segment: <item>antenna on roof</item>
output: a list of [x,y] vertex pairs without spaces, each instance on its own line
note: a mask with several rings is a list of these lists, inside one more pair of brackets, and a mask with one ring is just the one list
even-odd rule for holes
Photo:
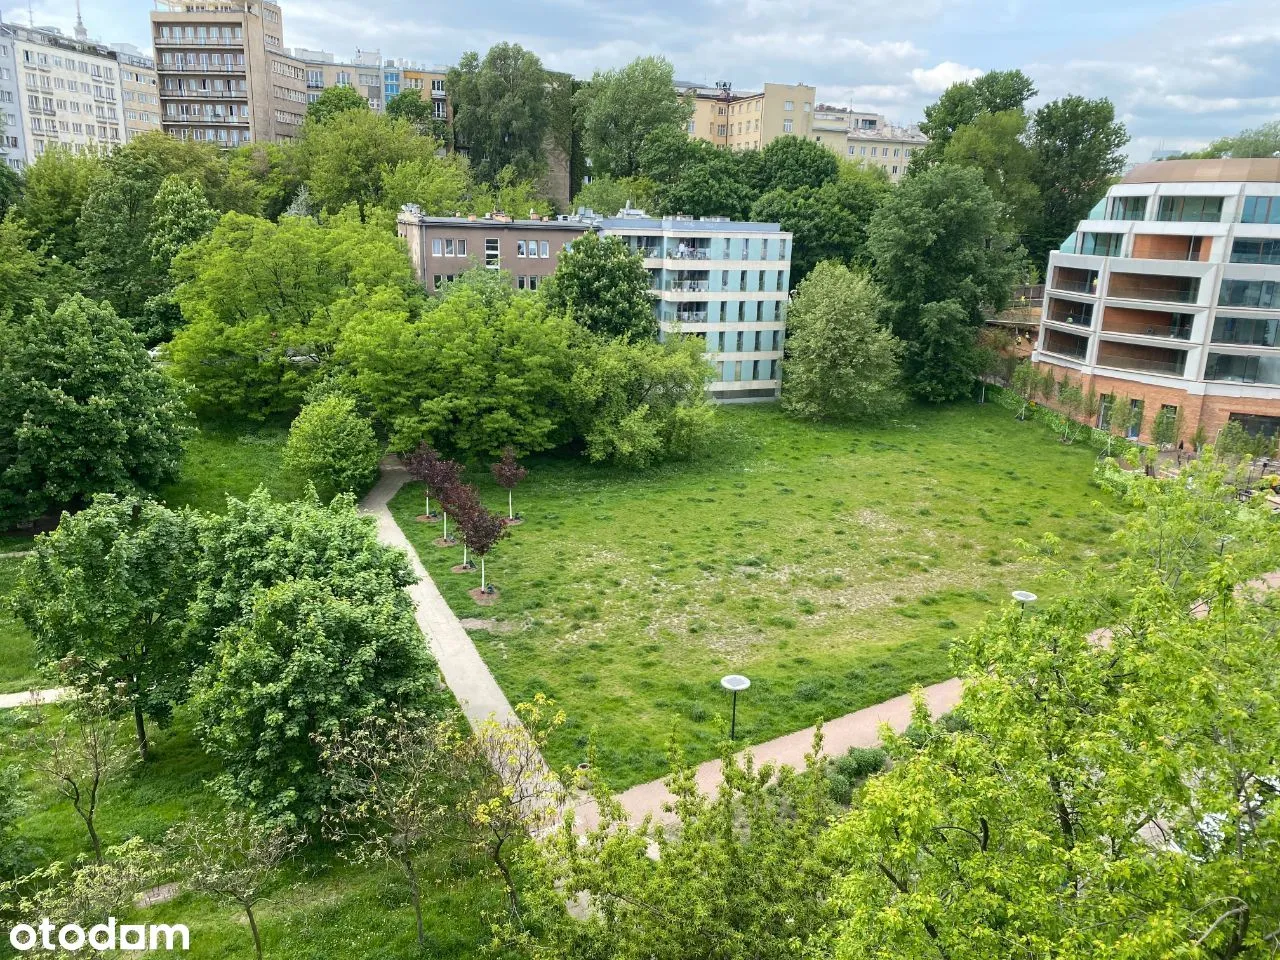
[[74,34],[76,39],[82,42],[88,40],[88,34],[83,22],[81,12],[81,5],[80,0],[76,1],[76,25],[74,29]]

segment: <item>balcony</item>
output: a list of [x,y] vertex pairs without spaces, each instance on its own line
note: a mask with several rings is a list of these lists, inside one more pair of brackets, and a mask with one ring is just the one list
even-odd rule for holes
[[1094,308],[1092,304],[1074,302],[1053,297],[1050,301],[1047,316],[1048,321],[1088,328],[1092,327],[1093,312]]
[[1205,381],[1232,382],[1250,385],[1254,384],[1273,385],[1280,384],[1280,356],[1257,356],[1210,353],[1207,359],[1205,374]]
[[247,100],[249,95],[247,90],[163,90],[160,95],[162,99],[198,99],[202,100],[219,99],[238,99]]
[[675,279],[667,281],[666,290],[677,292],[707,292],[709,289],[709,280],[701,279]]
[[443,100],[446,98],[446,94],[444,90],[431,89],[431,96],[433,100]]
[[1213,242],[1211,237],[1195,236],[1178,236],[1155,234],[1135,234],[1132,256],[1136,259],[1188,261],[1205,262],[1209,260]]
[[160,74],[175,72],[188,73],[223,74],[229,73],[242,74],[246,73],[246,66],[242,64],[175,64],[161,64],[156,68]]
[[1211,338],[1211,343],[1257,346],[1272,348],[1280,346],[1280,319],[1223,316],[1219,314],[1215,320]]
[[158,36],[153,38],[153,44],[158,47],[211,47],[244,48],[244,37],[239,38],[222,36],[212,37],[170,37]]
[[1088,338],[1052,329],[1046,328],[1041,350],[1054,354],[1078,360],[1085,360],[1088,348]]
[[1109,341],[1104,341],[1099,344],[1097,364],[1123,370],[1153,373],[1180,377],[1184,374],[1187,354],[1185,351]]
[[1057,266],[1054,270],[1052,288],[1061,291],[1096,295],[1098,282],[1098,271],[1085,269]]
[[1108,297],[1113,298],[1162,302],[1193,303],[1198,299],[1200,282],[1198,278],[1174,277],[1124,273],[1112,273],[1108,287]]
[[668,248],[665,255],[667,259],[678,260],[706,260],[710,259],[710,251],[709,247],[688,247],[678,248]]
[[690,324],[705,324],[708,320],[706,305],[702,304],[699,309],[681,307],[676,310],[665,310],[661,312],[660,319],[665,322],[685,325]]
[[231,124],[245,126],[249,125],[249,117],[206,115],[185,115],[183,116],[165,116],[163,122],[171,124],[186,123],[205,125],[214,124]]
[[1192,315],[1187,314],[1107,306],[1103,314],[1102,328],[1103,332],[1166,338],[1186,341],[1190,339],[1193,325]]

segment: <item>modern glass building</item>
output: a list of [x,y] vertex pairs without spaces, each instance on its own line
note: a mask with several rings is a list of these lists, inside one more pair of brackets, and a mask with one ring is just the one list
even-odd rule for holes
[[780,395],[781,367],[789,289],[792,236],[777,224],[733,221],[726,218],[648,217],[640,211],[624,211],[618,216],[594,221],[601,234],[618,236],[642,255],[651,277],[662,335],[678,332],[704,340],[707,356],[716,374],[709,391],[714,398],[726,402],[774,399]]
[[1139,165],[1112,188],[1049,261],[1041,330],[1033,360],[1067,374],[1101,397],[1099,426],[1108,421],[1113,404],[1121,402],[1143,410],[1139,438],[1148,439],[1157,415],[1181,416],[1183,440],[1188,440],[1200,426],[1211,440],[1228,420],[1238,420],[1250,433],[1280,434],[1280,158],[1257,159],[1173,160]]

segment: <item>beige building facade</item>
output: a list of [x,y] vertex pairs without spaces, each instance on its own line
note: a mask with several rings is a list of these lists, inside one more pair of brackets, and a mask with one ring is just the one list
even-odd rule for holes
[[144,133],[162,131],[160,109],[158,75],[152,58],[133,53],[117,48],[122,84],[123,112],[127,140]]
[[711,87],[679,82],[676,89],[692,99],[694,108],[688,127],[689,135],[730,150],[761,149],[778,136],[791,135],[807,138],[811,135],[816,89],[810,85],[766,83],[760,92],[734,92],[729,84],[718,84]]
[[200,0],[157,0],[157,9],[150,14],[158,77],[162,128],[172,136],[231,147],[247,142],[291,140],[298,135],[307,110],[305,65],[285,51],[283,16],[278,3],[253,0],[220,0],[216,5]]
[[385,104],[382,57],[379,51],[358,51],[352,60],[340,60],[331,52],[302,49],[293,49],[292,56],[303,64],[305,75],[305,97],[307,105],[313,102],[326,90],[336,87],[350,87],[360,93],[375,112],[384,112]]
[[882,169],[893,182],[898,182],[906,172],[912,154],[928,143],[928,138],[915,127],[901,127],[888,123],[883,115],[824,105],[816,109],[812,127],[814,140],[843,159]]

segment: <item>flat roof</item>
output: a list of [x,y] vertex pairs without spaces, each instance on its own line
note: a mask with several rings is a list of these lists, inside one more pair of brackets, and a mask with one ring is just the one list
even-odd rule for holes
[[498,219],[481,217],[467,217],[430,216],[402,210],[398,216],[398,220],[426,225],[435,225],[514,228],[540,230],[565,230],[581,232],[589,228],[590,224],[577,219],[563,220]]
[[1121,182],[1126,184],[1198,182],[1280,182],[1280,158],[1227,158],[1223,159],[1191,159],[1158,161],[1139,164],[1124,176]]

